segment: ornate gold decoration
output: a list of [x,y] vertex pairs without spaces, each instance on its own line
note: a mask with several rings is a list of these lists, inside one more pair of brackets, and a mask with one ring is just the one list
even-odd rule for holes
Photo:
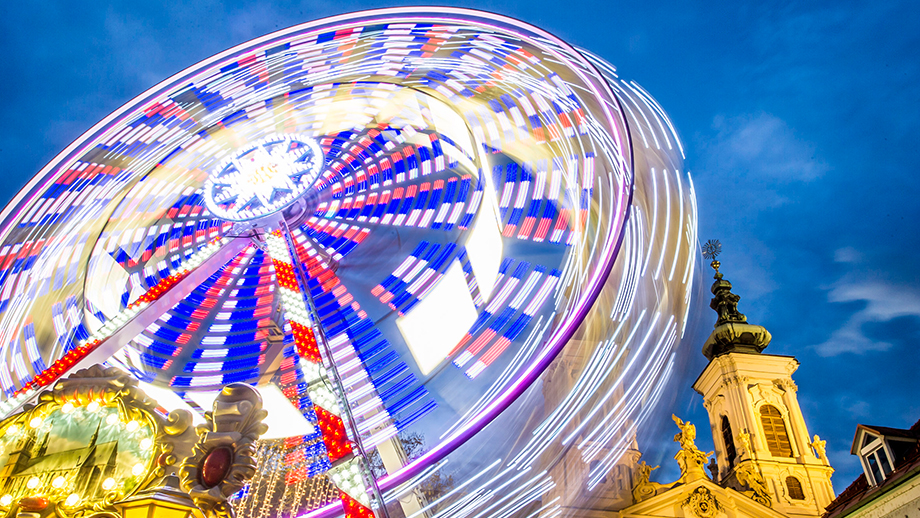
[[707,487],[700,486],[693,491],[684,502],[683,506],[688,509],[694,515],[700,518],[714,518],[722,513],[720,504],[716,498]]
[[[29,516],[55,516],[59,518],[118,518],[115,503],[161,483],[164,477],[175,470],[176,454],[190,452],[194,440],[190,414],[183,410],[174,411],[165,419],[155,411],[157,404],[138,388],[136,379],[117,369],[96,365],[77,372],[39,394],[36,406],[26,406],[24,412],[5,419],[0,425],[0,433],[4,438],[4,445],[11,448],[9,459],[0,472],[0,516],[18,516],[25,512]],[[57,427],[81,437],[94,429],[88,445],[65,451],[55,451],[54,443],[61,435],[53,432]],[[141,457],[129,453],[132,459],[141,460],[129,473],[118,467],[118,458],[130,450],[136,450]],[[119,439],[97,444],[97,439],[118,433]],[[91,457],[94,465],[86,465]],[[54,453],[47,453],[49,445]]]
[[676,482],[685,484],[691,482],[702,479],[709,479],[704,470],[713,452],[705,453],[699,450],[695,445],[696,429],[694,425],[689,422],[685,422],[675,415],[671,415],[680,432],[674,436],[674,441],[681,445],[681,449],[675,456],[681,471],[681,478]]
[[767,507],[772,507],[772,500],[765,480],[762,474],[750,463],[746,463],[738,466],[735,471],[736,478],[740,484],[748,486],[751,490],[742,493]]
[[788,391],[797,392],[797,386],[793,380],[789,379],[774,379],[773,382],[774,386],[784,391]]
[[214,401],[213,410],[205,413],[207,424],[197,427],[199,438],[193,449],[192,455],[184,460],[180,470],[181,486],[209,518],[231,518],[236,515],[228,502],[229,497],[241,489],[256,471],[255,443],[268,427],[263,422],[268,412],[262,409],[262,399],[258,392],[247,384],[235,383],[225,386]]

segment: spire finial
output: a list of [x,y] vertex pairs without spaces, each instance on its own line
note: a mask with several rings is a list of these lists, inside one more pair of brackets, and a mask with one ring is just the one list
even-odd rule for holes
[[710,360],[715,356],[727,352],[746,352],[759,353],[769,344],[770,338],[769,332],[761,326],[748,324],[745,316],[738,311],[738,304],[740,297],[732,292],[732,285],[729,281],[724,279],[719,269],[721,265],[717,258],[721,254],[722,248],[721,243],[717,240],[709,240],[701,246],[704,258],[711,260],[710,266],[714,269],[715,273],[711,291],[714,296],[710,303],[710,307],[717,313],[718,318],[715,324],[715,329],[704,346],[704,353]]
[[710,239],[702,247],[703,257],[711,260],[710,266],[715,270],[714,281],[711,291],[715,296],[711,303],[711,307],[716,311],[719,317],[716,326],[729,322],[742,323],[746,322],[746,317],[738,311],[737,306],[740,297],[731,292],[732,284],[728,281],[723,279],[723,275],[719,271],[720,263],[716,258],[721,254],[722,246],[719,240],[714,240]]
[[710,266],[715,270],[715,279],[721,279],[722,275],[719,271],[720,263],[716,258],[721,254],[722,246],[719,240],[715,240],[709,239],[702,247],[703,257],[711,260]]

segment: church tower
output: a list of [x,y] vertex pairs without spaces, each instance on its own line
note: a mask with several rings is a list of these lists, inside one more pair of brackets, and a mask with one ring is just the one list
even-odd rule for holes
[[692,387],[704,397],[704,405],[709,415],[716,452],[717,480],[722,486],[747,491],[752,476],[762,475],[774,510],[788,517],[820,517],[835,495],[830,480],[832,471],[824,451],[824,442],[816,436],[811,439],[797,399],[796,386],[791,376],[800,364],[794,357],[766,354],[762,352],[770,343],[771,335],[764,327],[747,323],[746,317],[738,311],[737,304],[741,297],[731,292],[732,286],[719,271],[720,263],[716,259],[720,246],[717,241],[710,241],[703,247],[715,273],[710,307],[719,315],[715,328],[704,344],[703,353],[710,362]]

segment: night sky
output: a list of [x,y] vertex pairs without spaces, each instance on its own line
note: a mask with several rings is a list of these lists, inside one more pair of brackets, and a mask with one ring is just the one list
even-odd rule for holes
[[[723,2],[703,1],[641,2],[513,0],[450,3],[502,13],[541,27],[571,43],[597,53],[618,67],[620,75],[643,85],[669,113],[682,138],[700,201],[700,238],[723,241],[722,271],[742,298],[739,308],[752,323],[766,326],[774,336],[767,353],[794,355],[803,363],[794,376],[809,430],[827,440],[836,491],[842,491],[861,471],[849,450],[857,422],[907,428],[920,418],[916,377],[920,353],[920,236],[917,228],[920,188],[920,3],[916,2]],[[163,79],[221,50],[280,28],[348,11],[405,4],[391,2],[201,1],[190,3],[173,1],[113,3],[109,8],[101,2],[4,2],[0,10],[0,44],[4,74],[0,115],[0,200],[7,200],[58,152],[110,112]],[[700,398],[688,387],[677,411],[700,425],[700,448],[712,449]],[[704,318],[714,320],[714,313],[705,308]],[[708,267],[703,282],[711,283]]]

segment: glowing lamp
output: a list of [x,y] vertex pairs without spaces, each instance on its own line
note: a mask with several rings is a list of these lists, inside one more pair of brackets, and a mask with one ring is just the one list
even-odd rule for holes
[[115,505],[120,509],[123,518],[204,518],[203,514],[187,494],[178,489],[178,481],[174,475],[166,478],[164,486],[140,492],[132,497]]

